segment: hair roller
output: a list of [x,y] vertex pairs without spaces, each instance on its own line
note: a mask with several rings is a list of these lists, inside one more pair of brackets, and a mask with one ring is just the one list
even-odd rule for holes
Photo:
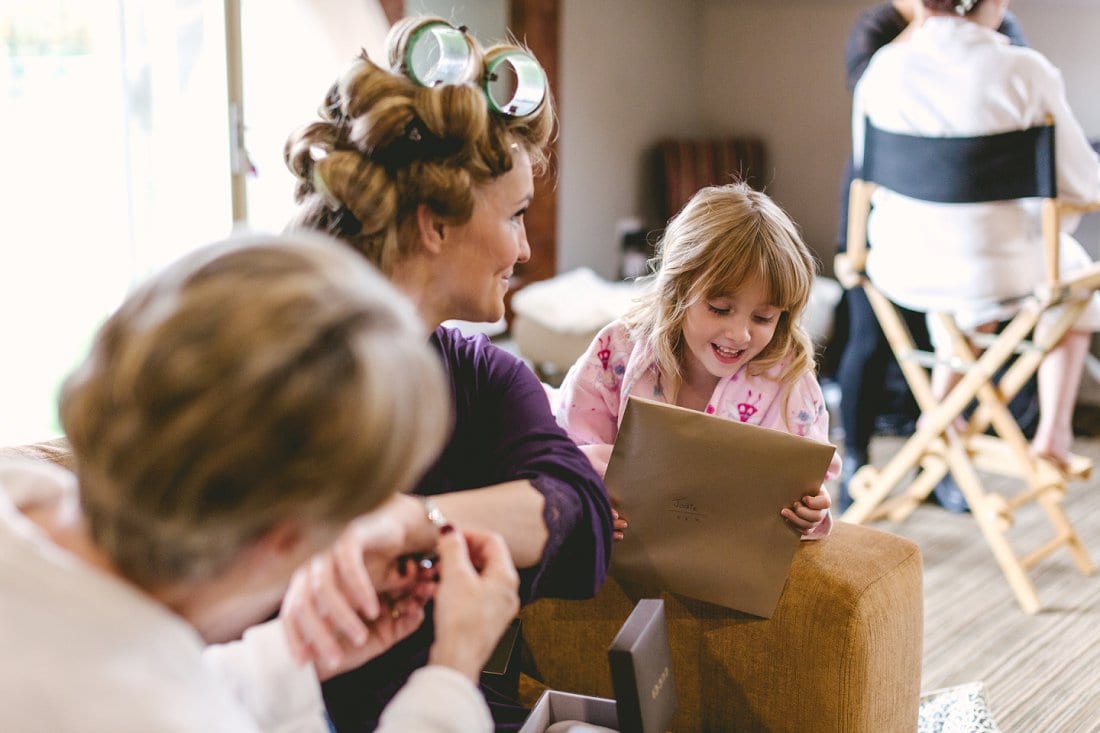
[[415,30],[424,25],[437,22],[445,22],[442,18],[435,16],[408,16],[397,21],[391,28],[386,38],[387,60],[390,70],[396,73],[401,73],[401,68],[404,61],[404,57],[408,42]]
[[440,25],[461,33],[469,54],[467,67],[463,76],[458,82],[476,82],[483,65],[483,53],[480,43],[466,31],[466,26],[456,27],[448,21],[438,16],[420,16],[401,19],[392,28],[386,39],[387,53],[387,61],[389,68],[393,73],[411,78],[413,75],[405,63],[410,44],[419,34],[421,30],[434,25]]

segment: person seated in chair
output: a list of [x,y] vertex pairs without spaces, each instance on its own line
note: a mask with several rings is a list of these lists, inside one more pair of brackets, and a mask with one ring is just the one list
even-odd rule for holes
[[[849,505],[848,483],[857,470],[868,462],[870,442],[874,434],[908,435],[912,433],[919,410],[894,358],[865,293],[858,287],[847,291],[844,298],[849,326],[836,370],[836,379],[841,389],[840,415],[844,431],[845,456],[837,501],[841,511]],[[923,17],[921,0],[889,0],[867,9],[858,16],[846,40],[844,57],[848,92],[852,92],[876,52],[888,44],[907,40]],[[850,156],[845,167],[840,194],[837,252],[842,254],[847,248],[849,190],[855,173]],[[1034,379],[1029,381],[1009,407],[1018,419],[1022,418],[1033,428]],[[941,504],[952,510],[963,510],[967,507],[958,488],[948,474],[936,488],[935,495]],[[918,346],[923,349],[931,348],[923,314],[903,309],[902,315]],[[998,31],[1018,46],[1027,46],[1018,20],[1007,10]]]
[[[1069,108],[1060,71],[1036,50],[1015,46],[994,30],[1002,24],[1009,0],[921,0],[921,21],[905,43],[886,46],[872,58],[853,95],[853,150],[857,169],[862,160],[864,120],[890,132],[932,137],[982,136],[1032,127],[1052,115],[1056,124],[1057,182],[1060,198],[1081,202],[1100,198],[1100,165],[1080,125]],[[875,194],[868,224],[868,273],[877,286],[898,305],[915,310],[951,312],[963,330],[985,329],[1013,314],[1012,299],[1032,293],[1045,270],[1037,202],[1025,200],[974,204],[942,204],[917,201],[881,189]],[[1073,410],[1091,332],[1100,329],[1100,299],[1094,297],[1079,321],[1043,361],[1038,374],[1040,419],[1032,443],[1032,452],[1063,466],[1070,456]],[[1078,220],[1066,216],[1062,221],[1060,264],[1063,276],[1080,270],[1091,263],[1083,248],[1070,235]],[[959,377],[941,366],[933,370],[933,390],[943,397]],[[940,353],[950,353],[945,336],[932,327],[932,339]],[[1050,327],[1050,314],[1041,319],[1037,331]]]

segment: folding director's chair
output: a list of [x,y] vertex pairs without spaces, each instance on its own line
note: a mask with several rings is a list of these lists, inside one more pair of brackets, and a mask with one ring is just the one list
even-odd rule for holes
[[[1071,327],[1100,283],[1100,265],[1063,282],[1058,271],[1059,217],[1070,212],[1100,211],[1100,201],[1081,206],[1056,199],[1053,121],[1047,124],[1024,130],[979,137],[925,138],[882,131],[867,123],[863,169],[851,186],[847,253],[838,261],[838,275],[847,286],[862,285],[923,415],[917,431],[884,467],[863,466],[848,485],[854,502],[841,518],[856,523],[885,516],[901,522],[923,501],[948,471],[954,476],[978,525],[1025,613],[1035,613],[1041,604],[1026,571],[1061,546],[1068,548],[1080,573],[1089,575],[1095,568],[1061,504],[1068,480],[1087,478],[1092,468],[1089,459],[1075,455],[1067,469],[1031,455],[1028,442],[1006,406],[1037,369],[1041,361]],[[863,273],[866,256],[866,227],[872,193],[880,186],[911,198],[940,203],[971,203],[1040,197],[1047,282],[1019,302],[1019,311],[999,335],[965,337],[949,313],[930,313],[952,340],[954,356],[947,365],[964,375],[939,405],[933,397],[928,369],[936,364],[936,354],[919,351],[896,308]],[[1007,536],[1018,508],[1037,501],[1053,527],[1054,537],[1025,556],[1018,556]],[[976,469],[1022,479],[1023,487],[1011,497],[986,490]],[[1031,335],[1042,313],[1059,304],[1066,306],[1049,334],[1040,343]],[[962,430],[955,425],[974,399],[979,405]],[[918,465],[922,470],[904,491],[891,493]],[[1017,358],[994,383],[994,376],[1015,354]],[[976,353],[972,342],[985,349]]]

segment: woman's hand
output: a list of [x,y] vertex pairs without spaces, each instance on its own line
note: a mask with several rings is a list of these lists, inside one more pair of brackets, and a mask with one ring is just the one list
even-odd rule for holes
[[803,535],[808,535],[814,532],[828,515],[828,511],[831,506],[831,498],[826,488],[822,484],[815,495],[807,495],[781,510],[781,515],[794,530]]
[[506,628],[519,610],[518,586],[519,578],[505,543],[498,534],[471,530],[459,532],[447,525],[438,543],[438,564],[439,578],[434,607],[435,639],[430,651],[429,663],[448,666],[464,674],[476,684],[482,669]]
[[388,505],[354,520],[329,550],[317,555],[299,569],[293,576],[280,613],[293,654],[300,662],[313,661],[323,678],[359,666],[417,628],[423,617],[422,607],[434,590],[429,571],[423,570],[410,555],[409,532],[403,517],[416,515],[394,511],[396,504]]
[[383,609],[375,620],[363,622],[364,632],[363,641],[356,642],[341,634],[335,636],[335,648],[327,648],[323,653],[311,650],[307,661],[312,661],[319,681],[323,682],[338,675],[359,667],[385,651],[420,627],[424,620],[424,599],[414,594],[399,600],[383,602]]

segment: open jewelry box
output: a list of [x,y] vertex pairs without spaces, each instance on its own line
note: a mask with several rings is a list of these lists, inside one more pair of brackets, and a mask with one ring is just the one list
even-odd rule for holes
[[675,711],[676,696],[663,599],[641,599],[609,646],[608,655],[615,700],[550,690],[542,694],[519,733],[542,733],[553,724],[568,721],[600,726],[628,733],[656,733],[666,731]]

